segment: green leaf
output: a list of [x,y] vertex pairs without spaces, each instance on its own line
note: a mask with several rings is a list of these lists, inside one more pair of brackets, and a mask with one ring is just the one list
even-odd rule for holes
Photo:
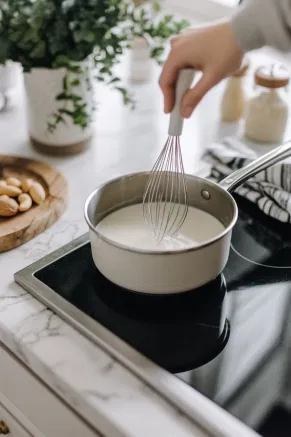
[[9,58],[9,42],[1,37],[0,38],[0,64],[4,64]]
[[161,11],[161,7],[158,0],[153,0],[152,4],[153,6],[154,11],[155,13],[159,13]]
[[[120,80],[115,74],[115,67],[120,60],[123,53],[132,43],[136,37],[144,37],[150,42],[151,50],[151,55],[158,63],[162,62],[163,49],[168,38],[184,29],[189,24],[184,20],[177,20],[168,14],[164,14],[160,7],[159,0],[151,0],[151,7],[137,7],[129,0],[0,0],[0,65],[9,60],[21,63],[25,72],[35,68],[63,68],[67,70],[62,86],[62,92],[55,97],[61,107],[48,119],[48,129],[52,130],[69,117],[81,126],[85,126],[89,119],[81,96],[77,90],[87,73],[84,71],[83,62],[91,59],[96,68],[94,72],[95,80],[118,87],[125,104],[132,104],[132,99],[125,88],[120,85]],[[91,84],[86,82],[87,89],[92,89]]]
[[57,101],[68,100],[69,100],[68,95],[65,93],[61,93],[57,95],[56,98]]
[[65,114],[71,117],[74,113],[73,111],[70,111],[66,109],[62,108],[60,110],[59,108],[59,113],[64,114]]
[[53,68],[66,67],[70,64],[70,59],[65,55],[58,55],[55,60],[53,66]]
[[81,74],[82,72],[82,70],[80,66],[72,64],[71,64],[67,65],[68,72],[69,71],[76,74]]
[[70,84],[73,88],[74,87],[80,86],[80,80],[79,79],[75,79],[71,81]]
[[132,100],[128,93],[128,92],[125,88],[121,87],[116,87],[116,91],[117,89],[121,94],[122,95],[124,104],[127,105],[132,102]]
[[67,92],[69,88],[69,83],[68,78],[66,75],[63,79],[63,89],[66,93]]
[[114,78],[109,81],[109,84],[113,84],[119,82],[120,82],[120,78],[116,77]]
[[157,59],[162,55],[164,51],[164,47],[154,47],[151,51],[151,57]]

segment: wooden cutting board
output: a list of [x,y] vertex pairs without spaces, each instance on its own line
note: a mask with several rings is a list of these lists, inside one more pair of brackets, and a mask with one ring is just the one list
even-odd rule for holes
[[0,155],[0,179],[12,176],[22,179],[27,178],[31,178],[40,183],[44,188],[46,192],[46,198],[41,205],[35,205],[28,211],[9,218],[4,218],[0,217],[0,252],[4,252],[17,247],[30,240],[48,228],[62,215],[66,208],[67,200],[67,183],[64,177],[55,169],[45,163],[19,157]]

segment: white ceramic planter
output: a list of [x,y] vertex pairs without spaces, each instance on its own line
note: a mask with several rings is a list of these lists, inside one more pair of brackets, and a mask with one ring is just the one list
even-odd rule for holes
[[[52,133],[48,129],[48,121],[51,120],[51,116],[59,108],[64,106],[64,101],[56,101],[56,96],[63,92],[63,80],[66,73],[66,69],[43,69],[32,69],[30,73],[25,73],[24,77],[27,99],[28,128],[30,136],[33,142],[51,149],[71,149],[75,146],[85,144],[92,135],[93,127],[93,123],[84,129],[77,125],[73,124],[72,119],[68,116],[64,116],[66,123],[59,123],[56,129]],[[90,73],[89,71],[81,76],[79,74],[80,85],[73,88],[73,93],[81,97],[84,103],[86,103],[89,116],[92,117],[93,113],[94,93],[88,86],[88,81]],[[67,109],[71,109],[71,102],[67,102]]]

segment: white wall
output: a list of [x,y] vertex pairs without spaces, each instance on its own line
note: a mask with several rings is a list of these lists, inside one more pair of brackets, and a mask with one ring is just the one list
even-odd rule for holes
[[238,0],[164,0],[163,3],[164,7],[176,13],[190,18],[191,19],[197,19],[210,20],[219,18],[230,15],[232,13],[233,9],[238,2]]

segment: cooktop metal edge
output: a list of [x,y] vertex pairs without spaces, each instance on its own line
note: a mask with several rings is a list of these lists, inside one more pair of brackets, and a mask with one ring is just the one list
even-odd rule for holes
[[256,434],[239,421],[182,381],[157,365],[122,340],[117,336],[74,306],[35,277],[36,272],[53,263],[64,256],[89,242],[89,237],[87,233],[14,274],[14,280],[37,299],[71,325],[80,333],[89,339],[142,380],[170,403],[180,410],[197,425],[214,437],[252,437]]

